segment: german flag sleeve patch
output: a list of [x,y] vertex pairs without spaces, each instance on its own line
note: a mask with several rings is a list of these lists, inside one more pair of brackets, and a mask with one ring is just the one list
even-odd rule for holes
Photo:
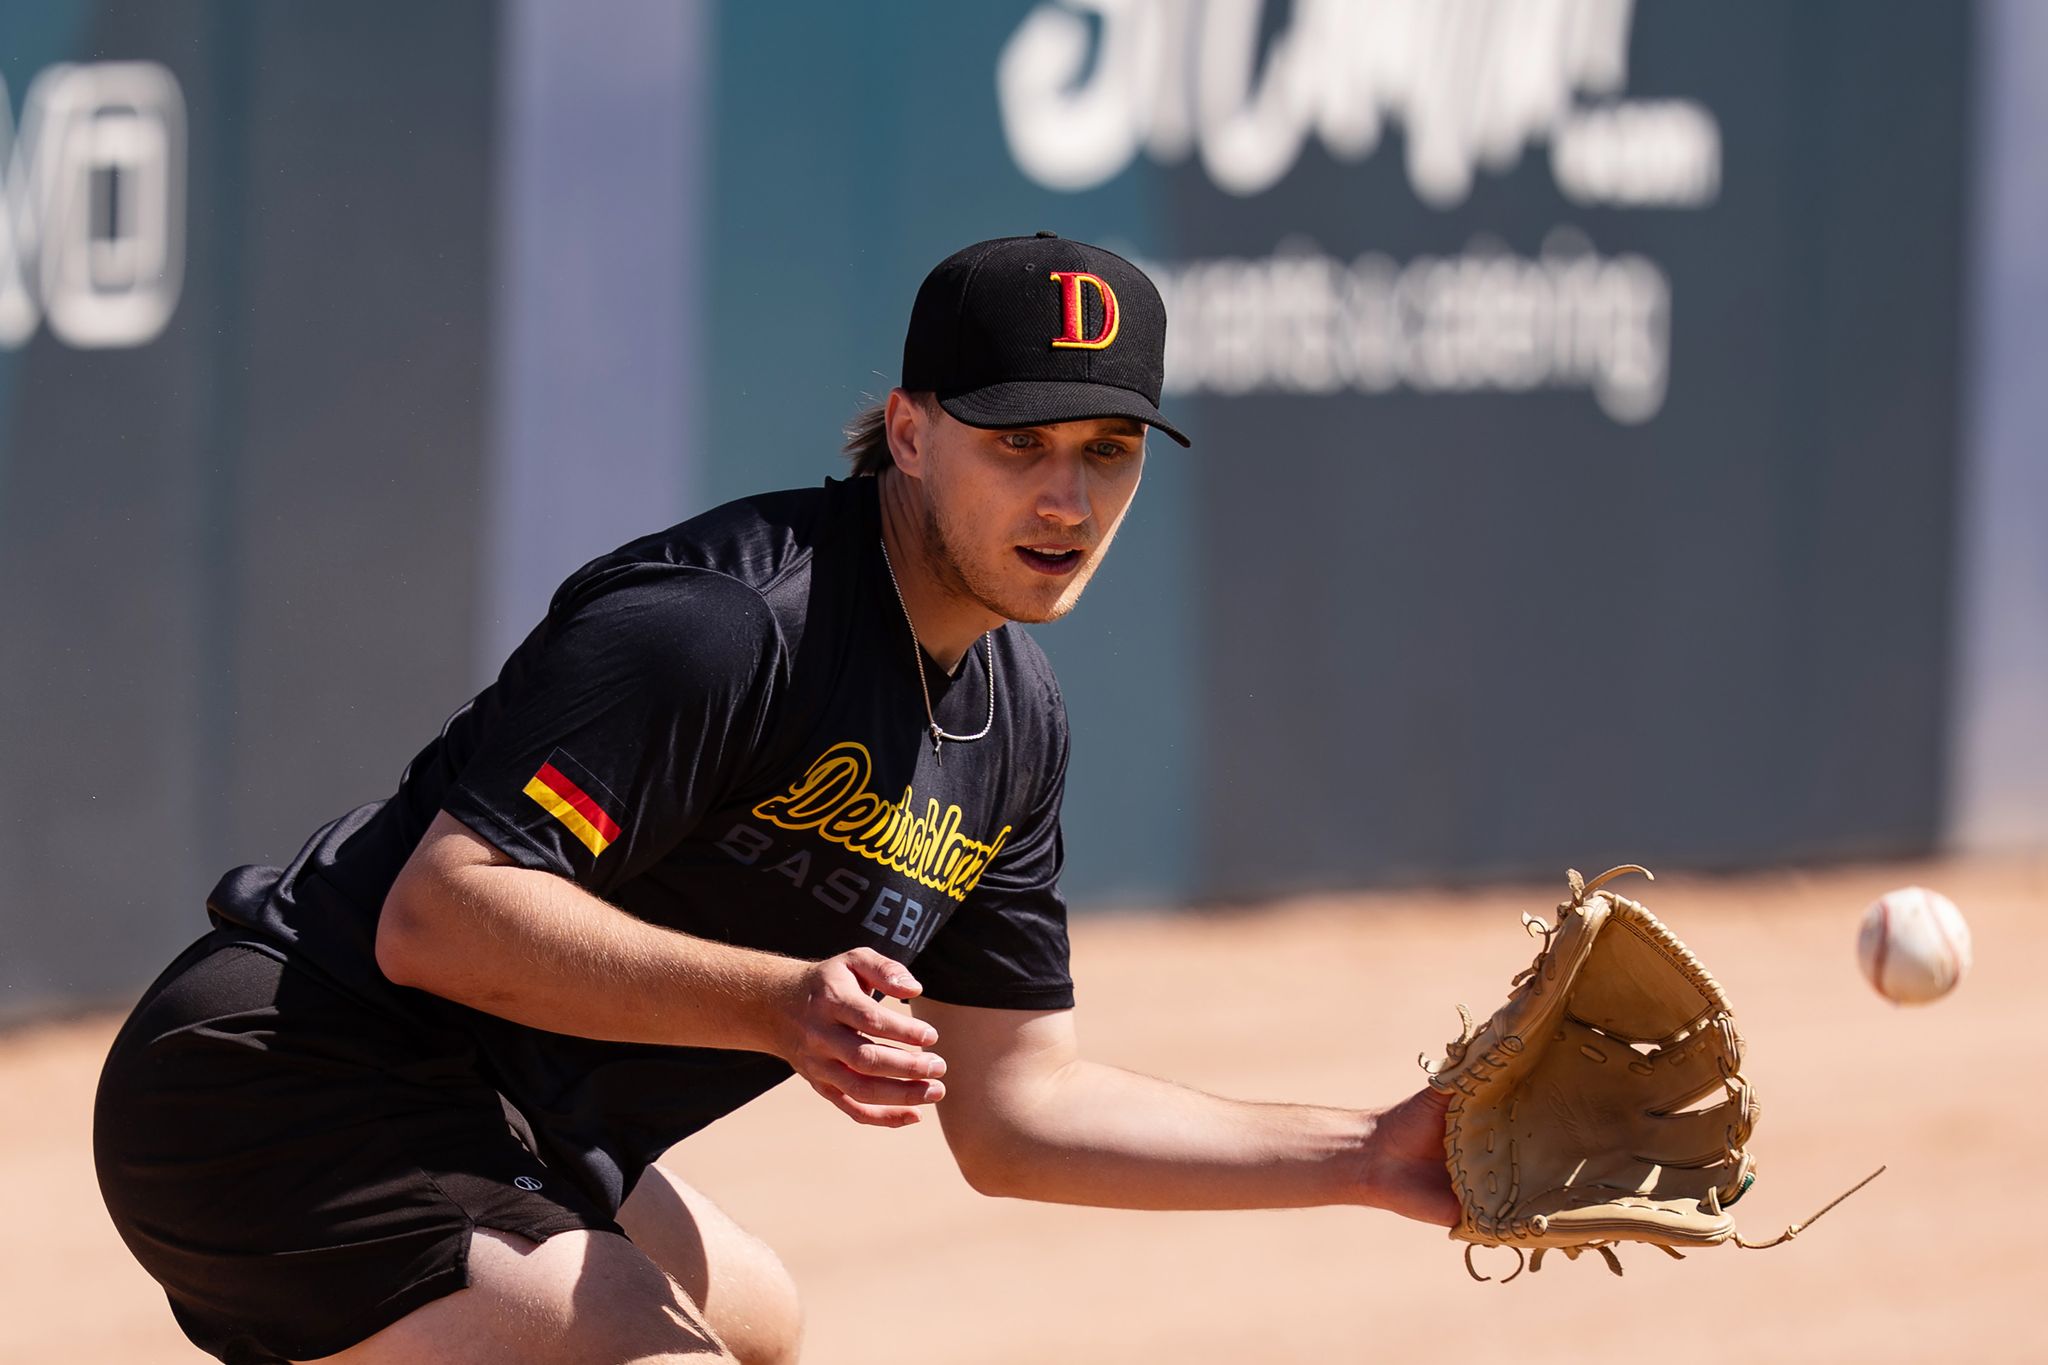
[[594,855],[601,855],[623,832],[610,811],[623,811],[624,805],[561,749],[556,749],[525,786],[523,792],[569,830]]

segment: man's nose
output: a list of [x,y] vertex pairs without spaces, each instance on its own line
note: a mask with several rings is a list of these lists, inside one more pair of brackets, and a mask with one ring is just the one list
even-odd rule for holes
[[1042,518],[1066,526],[1080,525],[1089,519],[1091,508],[1085,463],[1078,457],[1063,456],[1047,462],[1047,475],[1039,490],[1038,511]]

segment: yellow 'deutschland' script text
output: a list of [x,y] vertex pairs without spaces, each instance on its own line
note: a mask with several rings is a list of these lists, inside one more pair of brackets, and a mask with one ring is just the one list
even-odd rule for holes
[[936,798],[926,800],[924,814],[913,814],[915,794],[909,785],[895,802],[868,790],[873,760],[864,745],[849,741],[836,744],[820,755],[788,791],[757,804],[752,813],[780,828],[793,831],[814,830],[824,839],[962,902],[1008,839],[1012,827],[1006,825],[991,842],[981,843],[959,832],[964,813],[958,805],[948,805],[942,813]]

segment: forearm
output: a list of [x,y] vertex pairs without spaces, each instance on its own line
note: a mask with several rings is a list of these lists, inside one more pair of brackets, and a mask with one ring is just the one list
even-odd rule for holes
[[1147,1076],[1077,1059],[1041,1077],[1014,1104],[999,1137],[977,1155],[968,1177],[987,1193],[1052,1202],[1144,1209],[1275,1208],[1374,1202],[1374,1136],[1378,1121],[1373,1111],[1239,1101],[1218,1097]]
[[635,918],[561,878],[501,865],[467,866],[434,882],[431,907],[409,903],[403,883],[387,903],[378,938],[379,965],[393,980],[535,1028],[597,1039],[769,1051],[778,1004],[797,989],[805,963],[695,938]]
[[857,1122],[893,1126],[919,1121],[919,1108],[944,1098],[944,1060],[927,1050],[938,1038],[934,1027],[879,1001],[912,999],[922,989],[904,966],[865,946],[812,963],[712,942],[639,920],[553,873],[513,866],[504,854],[444,811],[438,814],[387,893],[376,933],[376,961],[389,979],[531,1027],[593,1039],[757,1051],[779,1057],[823,1096]]

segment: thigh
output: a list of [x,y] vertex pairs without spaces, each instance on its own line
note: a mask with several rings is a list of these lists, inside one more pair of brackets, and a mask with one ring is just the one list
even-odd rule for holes
[[795,1284],[773,1249],[739,1225],[703,1193],[658,1164],[648,1167],[617,1216],[632,1241],[668,1273],[705,1313],[711,1325],[738,1359],[751,1365],[796,1360],[801,1336],[801,1311]]
[[602,1232],[564,1232],[541,1242],[480,1228],[470,1241],[467,1287],[422,1306],[346,1351],[321,1359],[322,1365],[535,1365],[695,1365],[731,1361],[698,1309],[661,1269],[624,1237]]

